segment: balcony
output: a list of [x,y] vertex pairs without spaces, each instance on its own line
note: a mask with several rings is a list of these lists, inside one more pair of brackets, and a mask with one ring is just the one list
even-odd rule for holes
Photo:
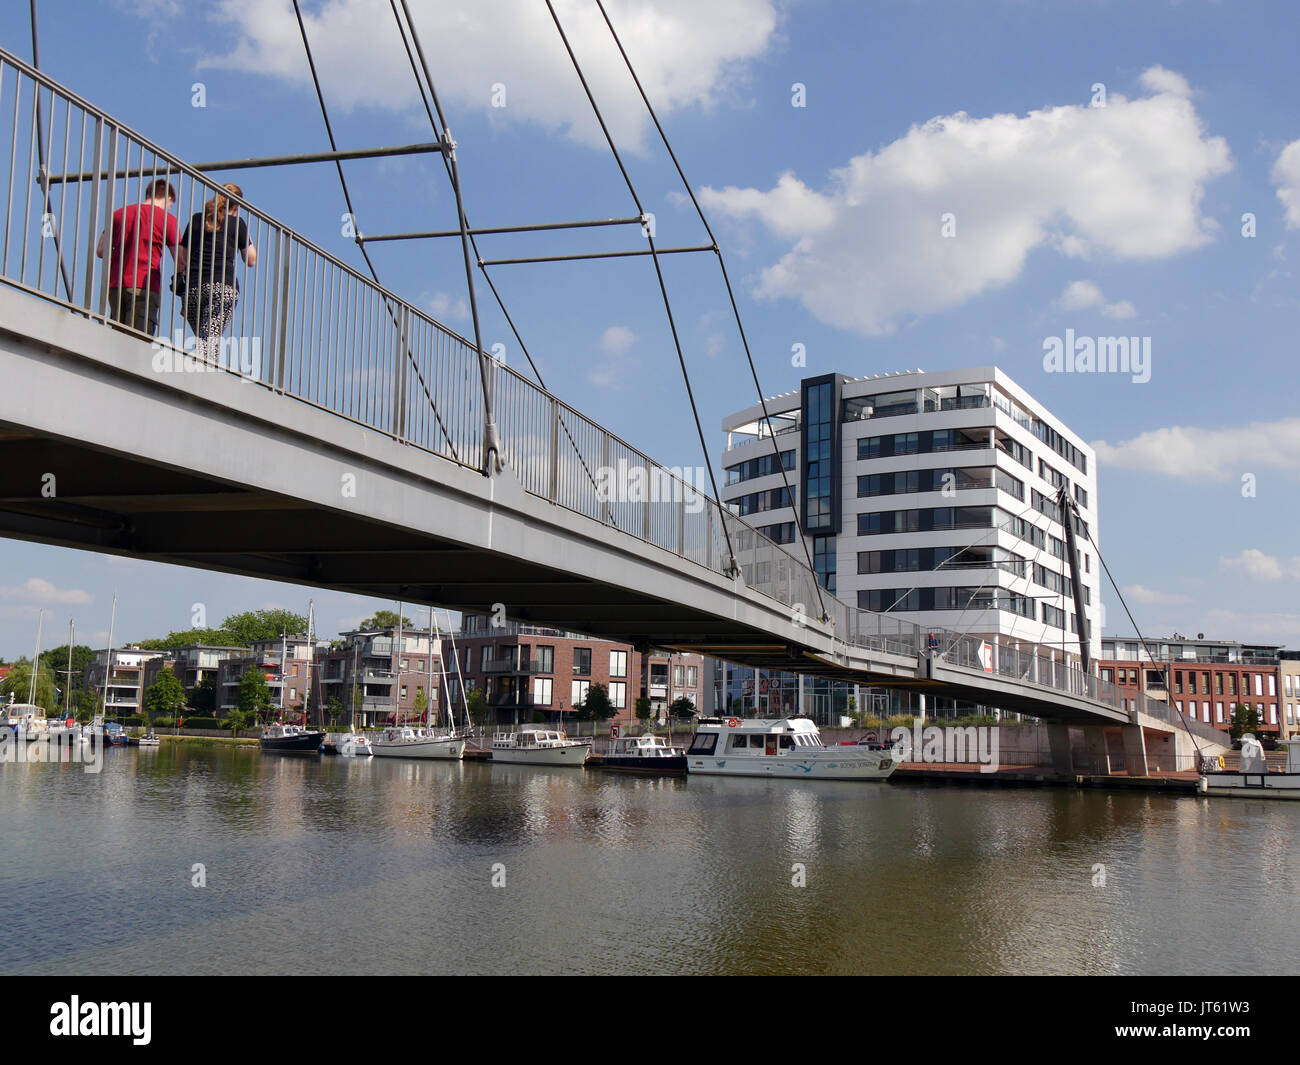
[[497,658],[490,658],[482,663],[481,673],[530,675],[551,671],[542,669],[543,663],[538,659],[520,661],[512,656]]

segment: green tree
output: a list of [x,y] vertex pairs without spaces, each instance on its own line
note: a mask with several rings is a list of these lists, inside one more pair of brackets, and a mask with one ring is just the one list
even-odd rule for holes
[[428,700],[423,686],[418,686],[413,702],[413,707],[416,714],[422,716],[426,711],[428,707]]
[[344,708],[340,700],[335,697],[331,697],[326,703],[324,709],[326,718],[331,726],[337,726],[343,714]]
[[273,639],[285,633],[292,634],[306,633],[307,619],[302,615],[279,609],[271,609],[239,613],[226,618],[221,627],[231,636],[233,646],[250,646],[253,642]]
[[159,717],[174,717],[183,713],[185,706],[185,693],[179,680],[170,669],[162,669],[154,682],[146,689],[144,701],[145,709],[150,718]]
[[1235,740],[1239,740],[1245,734],[1254,734],[1258,738],[1261,721],[1258,710],[1249,703],[1239,703],[1234,705],[1231,718],[1230,735]]
[[[399,622],[399,617],[396,612],[387,610],[379,610],[372,616],[361,623],[359,630],[363,631],[396,628]],[[400,620],[403,629],[413,628],[414,624],[410,618],[402,616]]]
[[635,715],[644,727],[648,725],[653,715],[651,700],[645,696],[639,696],[635,702]]
[[616,715],[617,711],[610,700],[606,686],[599,683],[593,683],[589,686],[586,698],[583,704],[584,717],[597,721],[605,721]]
[[215,716],[217,703],[216,698],[216,673],[208,673],[200,682],[188,692],[187,699],[188,705],[195,710],[209,716]]
[[250,712],[235,707],[226,715],[225,722],[231,729],[232,738],[237,737],[239,731],[247,728],[254,722],[254,715]]
[[151,650],[164,650],[195,645],[222,646],[245,646],[236,641],[234,635],[224,629],[208,629],[204,628],[170,632],[166,637],[133,641],[132,645]]
[[[7,676],[0,684],[0,697],[7,702],[11,693],[15,703],[27,703],[29,700],[33,666],[29,659],[21,659],[12,665]],[[46,713],[56,713],[62,706],[57,697],[55,676],[52,671],[39,664],[36,668],[36,688],[35,703],[45,709]]]
[[42,668],[47,669],[57,678],[57,686],[62,690],[70,684],[74,693],[85,686],[85,667],[94,661],[95,653],[90,647],[83,645],[72,645],[72,674],[70,679],[66,672],[69,667],[68,645],[62,645],[43,652],[40,656]]
[[352,713],[354,720],[359,719],[361,715],[363,699],[363,691],[361,685],[354,685],[352,692]]
[[246,669],[240,680],[237,701],[238,709],[251,715],[254,720],[268,714],[272,706],[270,690],[263,672],[256,666]]
[[685,696],[680,696],[673,701],[669,708],[671,714],[679,720],[686,721],[695,716],[695,706],[692,700]]
[[481,724],[485,722],[488,708],[486,696],[482,689],[476,686],[468,688],[466,696],[466,710],[472,722],[476,721]]

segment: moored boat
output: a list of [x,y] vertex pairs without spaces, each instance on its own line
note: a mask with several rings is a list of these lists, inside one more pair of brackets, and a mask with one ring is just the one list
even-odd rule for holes
[[731,718],[701,719],[686,755],[689,774],[753,776],[796,779],[886,780],[902,762],[901,751],[895,748],[875,749],[861,745],[827,747],[822,742],[816,725],[809,718],[749,719]]
[[1287,747],[1287,759],[1285,769],[1271,770],[1267,765],[1262,745],[1252,733],[1242,736],[1239,770],[1207,769],[1202,771],[1198,785],[1200,793],[1211,796],[1300,800],[1300,737],[1280,741],[1279,746]]
[[687,761],[684,747],[668,745],[663,738],[652,734],[614,738],[610,752],[602,759],[601,768],[617,771],[659,774],[685,774],[687,770]]
[[142,748],[156,748],[160,746],[160,739],[151,729],[149,732],[139,737],[135,744]]
[[262,751],[276,753],[318,753],[325,735],[323,731],[307,729],[300,725],[282,724],[275,724],[264,729],[260,742]]
[[376,735],[370,745],[373,754],[378,757],[394,757],[428,759],[459,760],[463,757],[466,739],[451,732],[419,727],[397,726],[386,728]]
[[585,763],[592,747],[592,742],[569,739],[561,732],[547,729],[543,726],[525,725],[512,732],[500,732],[493,735],[491,743],[492,761],[517,764],[580,766]]

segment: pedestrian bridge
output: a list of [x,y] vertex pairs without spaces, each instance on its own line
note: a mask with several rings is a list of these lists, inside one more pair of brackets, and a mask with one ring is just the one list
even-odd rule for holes
[[1068,724],[1131,724],[1138,720],[1116,689],[1063,664],[1061,651],[920,628],[898,618],[857,609],[818,590],[809,566],[594,421],[252,205],[241,206],[259,255],[255,267],[239,264],[240,298],[220,365],[194,358],[176,299],[161,293],[161,343],[109,322],[108,274],[94,247],[114,209],[143,201],[154,177],[166,177],[180,192],[175,211],[184,219],[213,194],[214,182],[21,62],[0,51],[0,149],[13,163],[0,185],[4,213],[0,283],[0,534],[15,538],[509,617],[631,643],[699,652],[736,663],[959,698]]

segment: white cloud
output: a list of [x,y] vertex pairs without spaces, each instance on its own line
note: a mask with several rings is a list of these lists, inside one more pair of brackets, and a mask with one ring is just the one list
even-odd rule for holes
[[[471,4],[452,4],[437,0],[410,0],[412,14],[452,130],[457,129],[456,113],[471,109],[503,122],[535,122],[590,145],[605,142],[545,5],[535,0],[476,0]],[[661,117],[686,108],[710,108],[738,81],[745,64],[766,52],[779,22],[774,0],[655,0],[608,0],[605,5],[644,86]],[[303,16],[328,103],[334,106],[415,111],[419,105],[416,87],[387,0],[328,0]],[[649,126],[645,108],[596,5],[585,0],[555,0],[556,11],[619,148],[641,149]],[[225,54],[205,58],[200,65],[244,71],[310,87],[309,73],[296,21],[289,3],[263,0],[217,0],[212,18],[233,30],[235,43]],[[496,85],[505,87],[504,108],[491,105]]]
[[1139,79],[1141,86],[1153,93],[1166,93],[1182,97],[1188,97],[1192,95],[1192,90],[1187,80],[1181,75],[1156,64],[1143,72]]
[[1287,229],[1300,228],[1300,140],[1296,140],[1284,147],[1275,163],[1270,175],[1273,183],[1277,188],[1277,196],[1284,206]]
[[636,336],[627,326],[615,325],[607,328],[602,334],[600,341],[601,349],[610,353],[621,354],[626,352],[636,340]]
[[[869,336],[891,332],[906,318],[945,310],[1018,278],[1031,251],[1047,246],[1070,258],[1162,259],[1206,244],[1217,227],[1200,209],[1205,183],[1232,168],[1224,138],[1207,136],[1197,112],[1171,73],[1154,67],[1143,81],[1154,95],[1131,100],[1112,92],[1107,107],[1073,105],[977,119],[960,112],[931,119],[880,150],[861,154],[831,173],[826,189],[818,191],[788,172],[768,192],[751,188],[701,189],[702,203],[736,221],[758,219],[774,236],[794,241],[787,253],[760,273],[755,292],[761,298],[794,298],[819,320]],[[943,218],[955,217],[955,236],[943,236]],[[1130,314],[1131,304],[1111,304],[1115,318]]]
[[0,599],[10,600],[37,606],[74,605],[89,604],[94,600],[90,593],[81,589],[60,589],[45,579],[32,577],[17,586],[0,586]]
[[1284,643],[1300,637],[1300,614],[1275,612],[1271,613],[1250,612],[1245,614],[1221,609],[1213,609],[1206,613],[1211,622],[1205,630],[1230,633],[1233,639],[1255,639],[1261,642]]
[[628,354],[637,339],[637,334],[625,326],[615,324],[605,329],[599,340],[599,347],[608,357],[590,367],[587,376],[592,385],[602,388],[618,387],[625,381],[630,368],[635,364],[635,359]]
[[1235,558],[1220,558],[1220,565],[1226,568],[1240,570],[1253,579],[1263,581],[1278,581],[1285,577],[1300,578],[1300,556],[1294,556],[1287,562],[1253,548],[1242,550]]
[[444,322],[455,320],[467,320],[471,317],[466,299],[461,296],[455,296],[447,292],[439,291],[426,298],[426,305],[431,315],[437,320]]
[[1101,290],[1094,282],[1087,280],[1069,282],[1056,302],[1056,309],[1070,311],[1097,308],[1103,316],[1121,319],[1133,318],[1136,314],[1136,310],[1132,303],[1126,300],[1111,303],[1107,303]]
[[1240,427],[1213,429],[1176,426],[1151,430],[1129,440],[1113,445],[1103,440],[1092,443],[1100,463],[1116,467],[1157,473],[1187,480],[1209,479],[1224,481],[1240,478],[1243,474],[1267,468],[1300,474],[1300,417],[1270,422],[1256,422]]
[[1181,594],[1160,592],[1138,584],[1123,587],[1123,592],[1130,599],[1136,602],[1153,605],[1164,604],[1178,604],[1191,602],[1190,597]]

